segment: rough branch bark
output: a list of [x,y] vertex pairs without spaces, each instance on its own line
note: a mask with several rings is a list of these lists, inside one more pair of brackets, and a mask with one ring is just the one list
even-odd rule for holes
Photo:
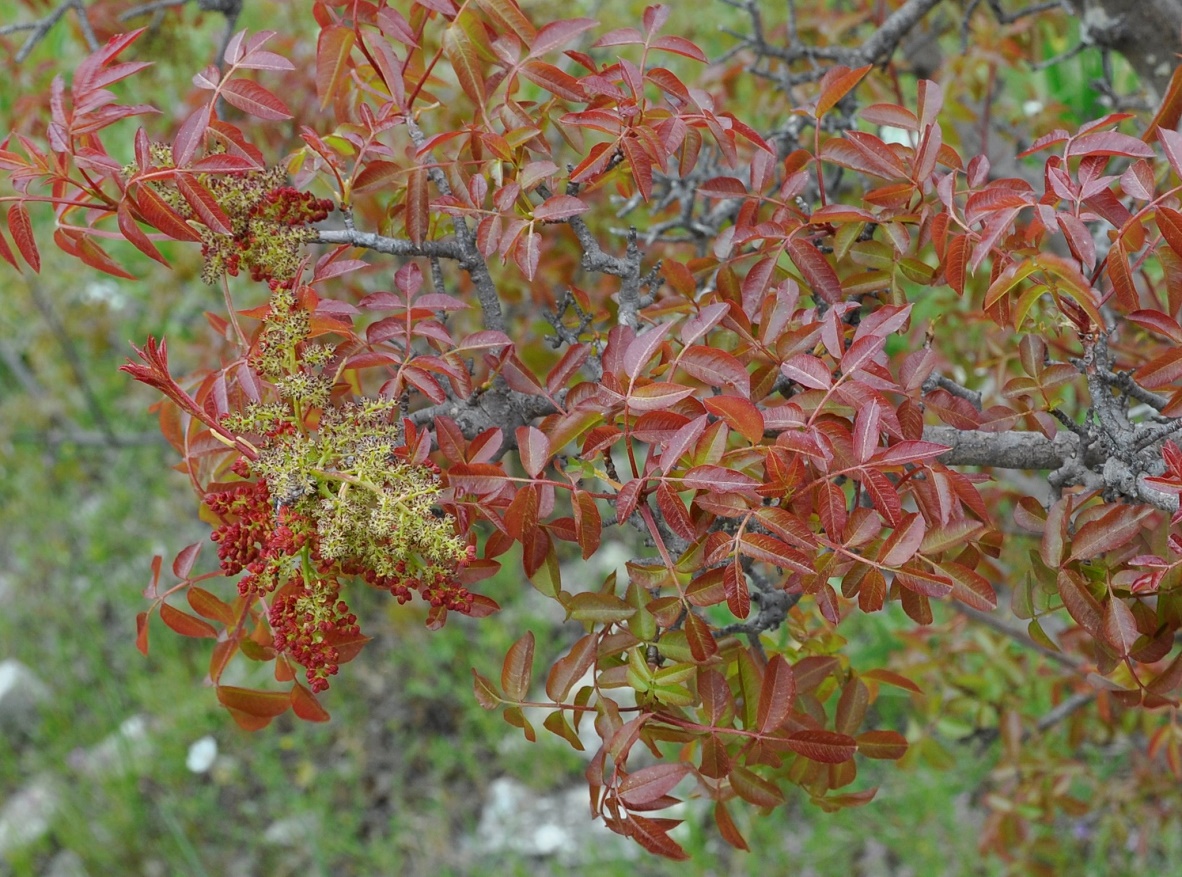
[[1081,19],[1083,38],[1103,48],[1114,50],[1126,58],[1144,84],[1151,87],[1159,99],[1165,94],[1170,78],[1179,61],[1175,54],[1182,51],[1182,0],[1067,0]]

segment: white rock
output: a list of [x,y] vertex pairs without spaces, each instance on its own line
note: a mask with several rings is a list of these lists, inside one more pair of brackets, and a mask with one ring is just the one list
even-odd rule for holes
[[578,787],[542,795],[510,777],[492,780],[476,834],[468,843],[474,854],[506,852],[538,857],[555,857],[564,864],[576,864],[609,856],[632,858],[639,852],[625,840],[615,835],[600,822],[588,819],[586,788]]
[[38,707],[50,697],[50,690],[26,665],[14,659],[8,659],[0,662],[0,730],[12,730],[28,728],[36,719]]
[[147,763],[155,748],[150,736],[152,723],[146,716],[134,715],[123,721],[119,729],[91,748],[71,757],[71,764],[81,775],[91,778],[110,776],[136,771]]
[[189,746],[186,759],[186,766],[191,772],[200,774],[208,771],[213,765],[218,755],[218,747],[216,739],[210,735],[206,735]]
[[80,856],[72,850],[63,850],[55,855],[43,873],[42,877],[90,877]]
[[290,847],[308,843],[309,839],[317,832],[319,825],[318,817],[313,813],[303,813],[275,821],[265,829],[262,838],[264,842],[275,846]]
[[50,775],[43,775],[35,778],[6,801],[0,811],[0,859],[9,853],[35,842],[48,832],[60,803],[60,793]]

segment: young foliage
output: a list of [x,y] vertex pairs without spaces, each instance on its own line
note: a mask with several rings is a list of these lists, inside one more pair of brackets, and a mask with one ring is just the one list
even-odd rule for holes
[[[979,621],[1005,598],[1030,631],[1013,635],[1061,658],[1059,695],[1095,698],[1105,720],[1174,713],[1179,682],[1182,458],[1176,439],[1182,407],[1181,137],[1161,114],[1143,131],[1123,112],[1043,135],[1024,152],[1038,172],[1007,178],[961,147],[944,83],[884,77],[874,56],[821,51],[835,62],[818,78],[765,51],[781,126],[740,97],[744,58],[705,71],[701,48],[666,29],[670,9],[651,5],[634,25],[609,30],[586,18],[538,22],[515,1],[315,2],[318,37],[305,106],[276,95],[281,78],[305,75],[269,45],[275,33],[234,34],[221,57],[194,78],[196,108],[172,131],[152,117],[125,143],[107,129],[152,107],[122,104],[110,86],[147,66],[130,58],[142,30],[116,36],[50,89],[50,120],[40,141],[17,132],[0,144],[0,165],[12,185],[0,255],[17,270],[41,268],[35,221],[53,218],[53,243],[99,272],[132,276],[100,243],[117,238],[167,266],[165,240],[200,245],[206,282],[222,287],[227,310],[209,317],[223,344],[217,369],[187,376],[172,373],[164,341],[149,338],[125,372],[162,392],[161,425],[213,528],[218,568],[198,573],[198,545],[181,550],[166,581],[157,557],[146,596],[170,630],[213,640],[209,673],[219,700],[242,727],[259,729],[289,708],[308,721],[328,719],[319,695],[367,642],[345,594],[365,586],[428,603],[427,624],[441,627],[450,612],[485,618],[499,607],[478,585],[508,563],[584,632],[555,658],[526,634],[509,650],[500,673],[474,668],[475,698],[535,740],[529,707],[547,711],[542,728],[582,749],[590,727],[599,741],[586,770],[594,815],[655,854],[684,858],[664,811],[688,794],[710,798],[721,837],[744,849],[735,801],[774,809],[797,788],[825,809],[868,804],[875,791],[856,782],[860,759],[901,760],[922,732],[882,726],[875,704],[883,684],[924,693],[904,668],[854,666],[841,645],[844,620],[897,605],[917,628],[947,633],[939,603]],[[591,583],[563,573],[623,537],[635,551],[625,568]],[[1051,470],[1049,504],[994,481],[979,468]],[[1033,791],[1016,780],[986,842],[1019,833]],[[232,660],[274,663],[275,686],[263,692],[220,682]],[[1182,778],[1177,734],[1155,730],[1148,745]],[[1014,762],[1025,759],[1020,722],[1004,731]],[[148,612],[138,618],[137,646],[148,650]]]

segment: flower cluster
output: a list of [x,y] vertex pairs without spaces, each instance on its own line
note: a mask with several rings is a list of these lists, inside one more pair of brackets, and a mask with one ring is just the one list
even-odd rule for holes
[[[454,519],[437,508],[442,493],[437,466],[410,460],[405,443],[397,401],[369,400],[335,405],[331,400],[333,350],[309,342],[311,293],[273,282],[269,310],[251,358],[256,370],[275,387],[276,399],[224,417],[221,426],[236,435],[249,436],[258,450],[254,460],[235,463],[234,471],[244,482],[207,494],[206,505],[223,522],[212,534],[226,575],[246,573],[239,582],[239,593],[247,599],[268,601],[274,649],[304,667],[314,692],[322,690],[352,652],[341,654],[342,643],[357,643],[361,633],[340,594],[342,579],[356,577],[406,603],[416,592],[432,607],[431,624],[440,623],[447,611],[472,612],[475,598],[459,581],[459,573],[474,559],[474,547],[457,535]],[[272,201],[278,211],[289,201]]]
[[[303,247],[317,239],[313,224],[324,221],[335,207],[334,202],[296,189],[286,184],[286,174],[280,166],[263,170],[193,175],[197,185],[209,193],[219,209],[229,220],[230,234],[219,233],[202,221],[198,212],[173,183],[161,179],[150,184],[181,218],[201,222],[200,231],[204,264],[202,276],[206,283],[214,283],[224,273],[235,277],[244,269],[253,280],[290,286],[299,267]],[[165,169],[173,165],[172,147],[158,143],[151,146],[152,163]],[[135,172],[135,166],[129,166],[124,172],[129,176]]]
[[273,600],[269,615],[276,650],[287,654],[306,670],[305,677],[314,693],[329,688],[328,677],[338,674],[341,657],[339,646],[347,642],[356,642],[361,636],[356,617],[344,601],[339,599],[339,583],[333,579],[318,579],[308,584],[301,575],[295,575]]

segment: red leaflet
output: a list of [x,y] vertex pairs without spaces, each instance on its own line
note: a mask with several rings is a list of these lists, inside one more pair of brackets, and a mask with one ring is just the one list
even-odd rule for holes
[[[28,265],[36,272],[40,271],[40,256],[32,229],[32,225],[26,207],[21,203],[15,203],[8,210],[7,214],[9,229],[17,249]],[[15,261],[9,258],[10,263]]]
[[824,730],[804,730],[790,735],[785,741],[788,748],[814,761],[829,764],[837,764],[852,759],[857,749],[857,741],[848,735]]
[[814,246],[806,241],[793,238],[786,242],[785,247],[790,257],[816,295],[822,300],[832,305],[843,298],[841,283],[833,269],[823,254]]
[[526,634],[509,649],[503,663],[501,677],[501,685],[507,699],[514,701],[522,701],[528,697],[534,656],[534,637],[532,632]]
[[852,70],[838,64],[829,70],[821,82],[821,93],[818,98],[816,107],[813,114],[815,119],[820,119],[856,86],[869,71],[873,65],[868,65]]
[[758,703],[756,728],[760,733],[767,734],[780,728],[788,718],[793,708],[796,696],[796,682],[791,665],[780,655],[775,655],[769,661],[765,669]]
[[549,442],[544,433],[532,426],[526,426],[517,428],[516,433],[519,454],[523,467],[530,476],[536,478],[548,462],[550,454]]
[[[209,103],[205,103],[187,117],[178,129],[172,144],[173,161],[177,167],[185,167],[189,165],[203,141],[208,127],[211,107]],[[147,170],[147,159],[146,154],[140,164],[140,171]],[[206,157],[226,159],[230,156],[219,155]],[[137,158],[142,150],[137,148]]]
[[292,118],[291,112],[281,100],[261,85],[250,80],[240,79],[232,79],[221,83],[221,96],[229,103],[244,112],[262,119],[272,121],[280,121]]
[[406,213],[405,221],[407,233],[413,243],[420,244],[425,240],[429,229],[429,211],[428,178],[426,168],[421,165],[415,165],[410,168],[407,177]]
[[167,626],[175,632],[185,637],[202,638],[217,638],[217,629],[207,622],[189,614],[180,611],[165,603],[160,603],[160,617]]
[[734,355],[720,349],[704,346],[695,346],[684,349],[679,359],[679,364],[682,369],[708,386],[720,388],[728,387],[745,396],[750,393],[750,377],[745,367]]
[[208,190],[191,175],[179,172],[174,175],[173,180],[178,190],[200,220],[211,230],[219,234],[232,235],[231,221]]
[[350,56],[355,40],[355,35],[352,29],[337,25],[322,28],[318,39],[316,57],[316,83],[317,93],[320,99],[320,109],[324,110],[333,102],[348,74]]
[[707,398],[703,402],[704,407],[712,413],[723,418],[732,428],[753,444],[758,444],[764,437],[765,423],[762,414],[754,404],[744,397],[727,395]]
[[1119,239],[1109,252],[1107,264],[1109,277],[1112,283],[1118,305],[1125,311],[1133,311],[1139,308],[1139,297],[1128,260],[1129,256],[1122,239]]
[[629,806],[640,807],[660,799],[673,789],[691,770],[690,765],[682,763],[652,765],[641,769],[625,777],[619,786],[620,797]]
[[443,44],[444,52],[459,82],[467,97],[478,106],[483,106],[485,98],[485,78],[479,60],[476,48],[469,36],[460,26],[454,24],[445,30]]

